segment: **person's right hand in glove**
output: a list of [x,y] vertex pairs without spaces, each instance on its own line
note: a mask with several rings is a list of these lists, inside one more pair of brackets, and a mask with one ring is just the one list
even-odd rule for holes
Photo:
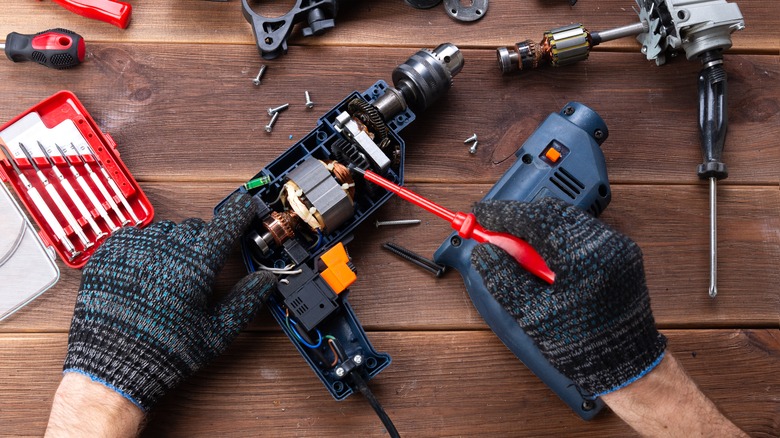
[[622,418],[643,435],[673,434],[683,436],[723,434],[741,434],[697,388],[666,348],[666,338],[656,330],[645,279],[642,252],[634,241],[575,207],[553,198],[544,198],[531,203],[511,201],[486,201],[476,205],[475,214],[480,224],[489,230],[511,233],[527,241],[541,254],[556,275],[555,283],[549,285],[521,268],[513,258],[494,245],[480,245],[472,252],[472,264],[482,277],[488,290],[515,319],[553,366],[595,397],[600,396]]

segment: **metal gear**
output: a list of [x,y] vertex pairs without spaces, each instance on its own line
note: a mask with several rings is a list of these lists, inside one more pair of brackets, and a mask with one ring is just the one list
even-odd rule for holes
[[637,40],[642,44],[642,52],[648,60],[654,60],[658,66],[666,64],[666,57],[669,50],[667,36],[675,36],[676,31],[672,23],[672,18],[665,2],[660,2],[653,0],[636,0],[638,8],[638,13],[640,20],[648,24],[648,31],[637,36]]
[[348,111],[352,116],[357,118],[371,130],[375,136],[374,140],[379,146],[387,138],[389,130],[377,108],[360,98],[353,98],[348,104]]

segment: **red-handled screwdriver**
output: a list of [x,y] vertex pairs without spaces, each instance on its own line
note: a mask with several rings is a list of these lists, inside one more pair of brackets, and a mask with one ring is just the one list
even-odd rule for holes
[[495,245],[507,252],[525,269],[550,284],[554,283],[555,275],[538,252],[528,243],[510,234],[490,231],[483,228],[477,221],[474,213],[453,212],[409,190],[395,184],[369,170],[364,170],[353,167],[349,168],[363,175],[365,179],[432,213],[449,222],[461,237],[473,239],[480,243],[490,243]]
[[4,49],[6,56],[14,62],[33,61],[50,68],[59,69],[66,69],[79,65],[84,59],[86,50],[84,39],[74,32],[64,29],[52,29],[32,35],[21,34],[14,32],[7,35],[5,44],[0,44],[0,49]]
[[132,11],[132,6],[127,3],[110,0],[52,0],[70,11],[88,18],[103,21],[124,29],[129,25]]

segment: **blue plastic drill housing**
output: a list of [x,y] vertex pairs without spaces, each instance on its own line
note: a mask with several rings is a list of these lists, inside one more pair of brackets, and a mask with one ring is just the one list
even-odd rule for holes
[[[598,216],[609,204],[611,197],[604,156],[599,147],[608,136],[607,126],[598,114],[586,106],[572,101],[559,113],[550,115],[535,131],[515,154],[518,159],[494,186],[483,199],[530,201],[544,197],[556,197]],[[434,261],[452,267],[461,273],[473,304],[493,331],[512,352],[583,419],[591,419],[604,406],[600,399],[595,399],[555,369],[543,356],[536,346],[507,311],[488,292],[480,275],[471,265],[471,252],[478,243],[469,239],[463,239],[453,232],[434,254]]]

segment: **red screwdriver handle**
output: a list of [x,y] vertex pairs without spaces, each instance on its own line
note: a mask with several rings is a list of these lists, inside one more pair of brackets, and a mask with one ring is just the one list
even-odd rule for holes
[[73,67],[81,63],[85,56],[85,43],[82,37],[74,32],[63,29],[52,29],[33,35],[27,35],[14,32],[7,35],[4,51],[7,57],[14,62],[33,61],[45,66],[56,69],[64,69]]
[[507,233],[502,233],[485,230],[477,221],[474,213],[453,212],[403,187],[397,185],[369,170],[361,171],[365,179],[434,214],[448,221],[461,237],[474,240],[480,243],[491,243],[504,250],[516,260],[522,267],[550,284],[554,283],[555,275],[535,249],[525,241]]
[[88,18],[103,21],[124,29],[129,25],[132,11],[132,7],[130,4],[111,0],[52,0],[70,11]]
[[510,234],[486,230],[478,223],[474,214],[470,213],[457,212],[454,219],[451,223],[452,228],[456,230],[461,237],[474,240],[480,243],[490,243],[504,250],[518,262],[523,268],[550,284],[555,281],[555,274],[548,266],[543,258],[529,243]]

